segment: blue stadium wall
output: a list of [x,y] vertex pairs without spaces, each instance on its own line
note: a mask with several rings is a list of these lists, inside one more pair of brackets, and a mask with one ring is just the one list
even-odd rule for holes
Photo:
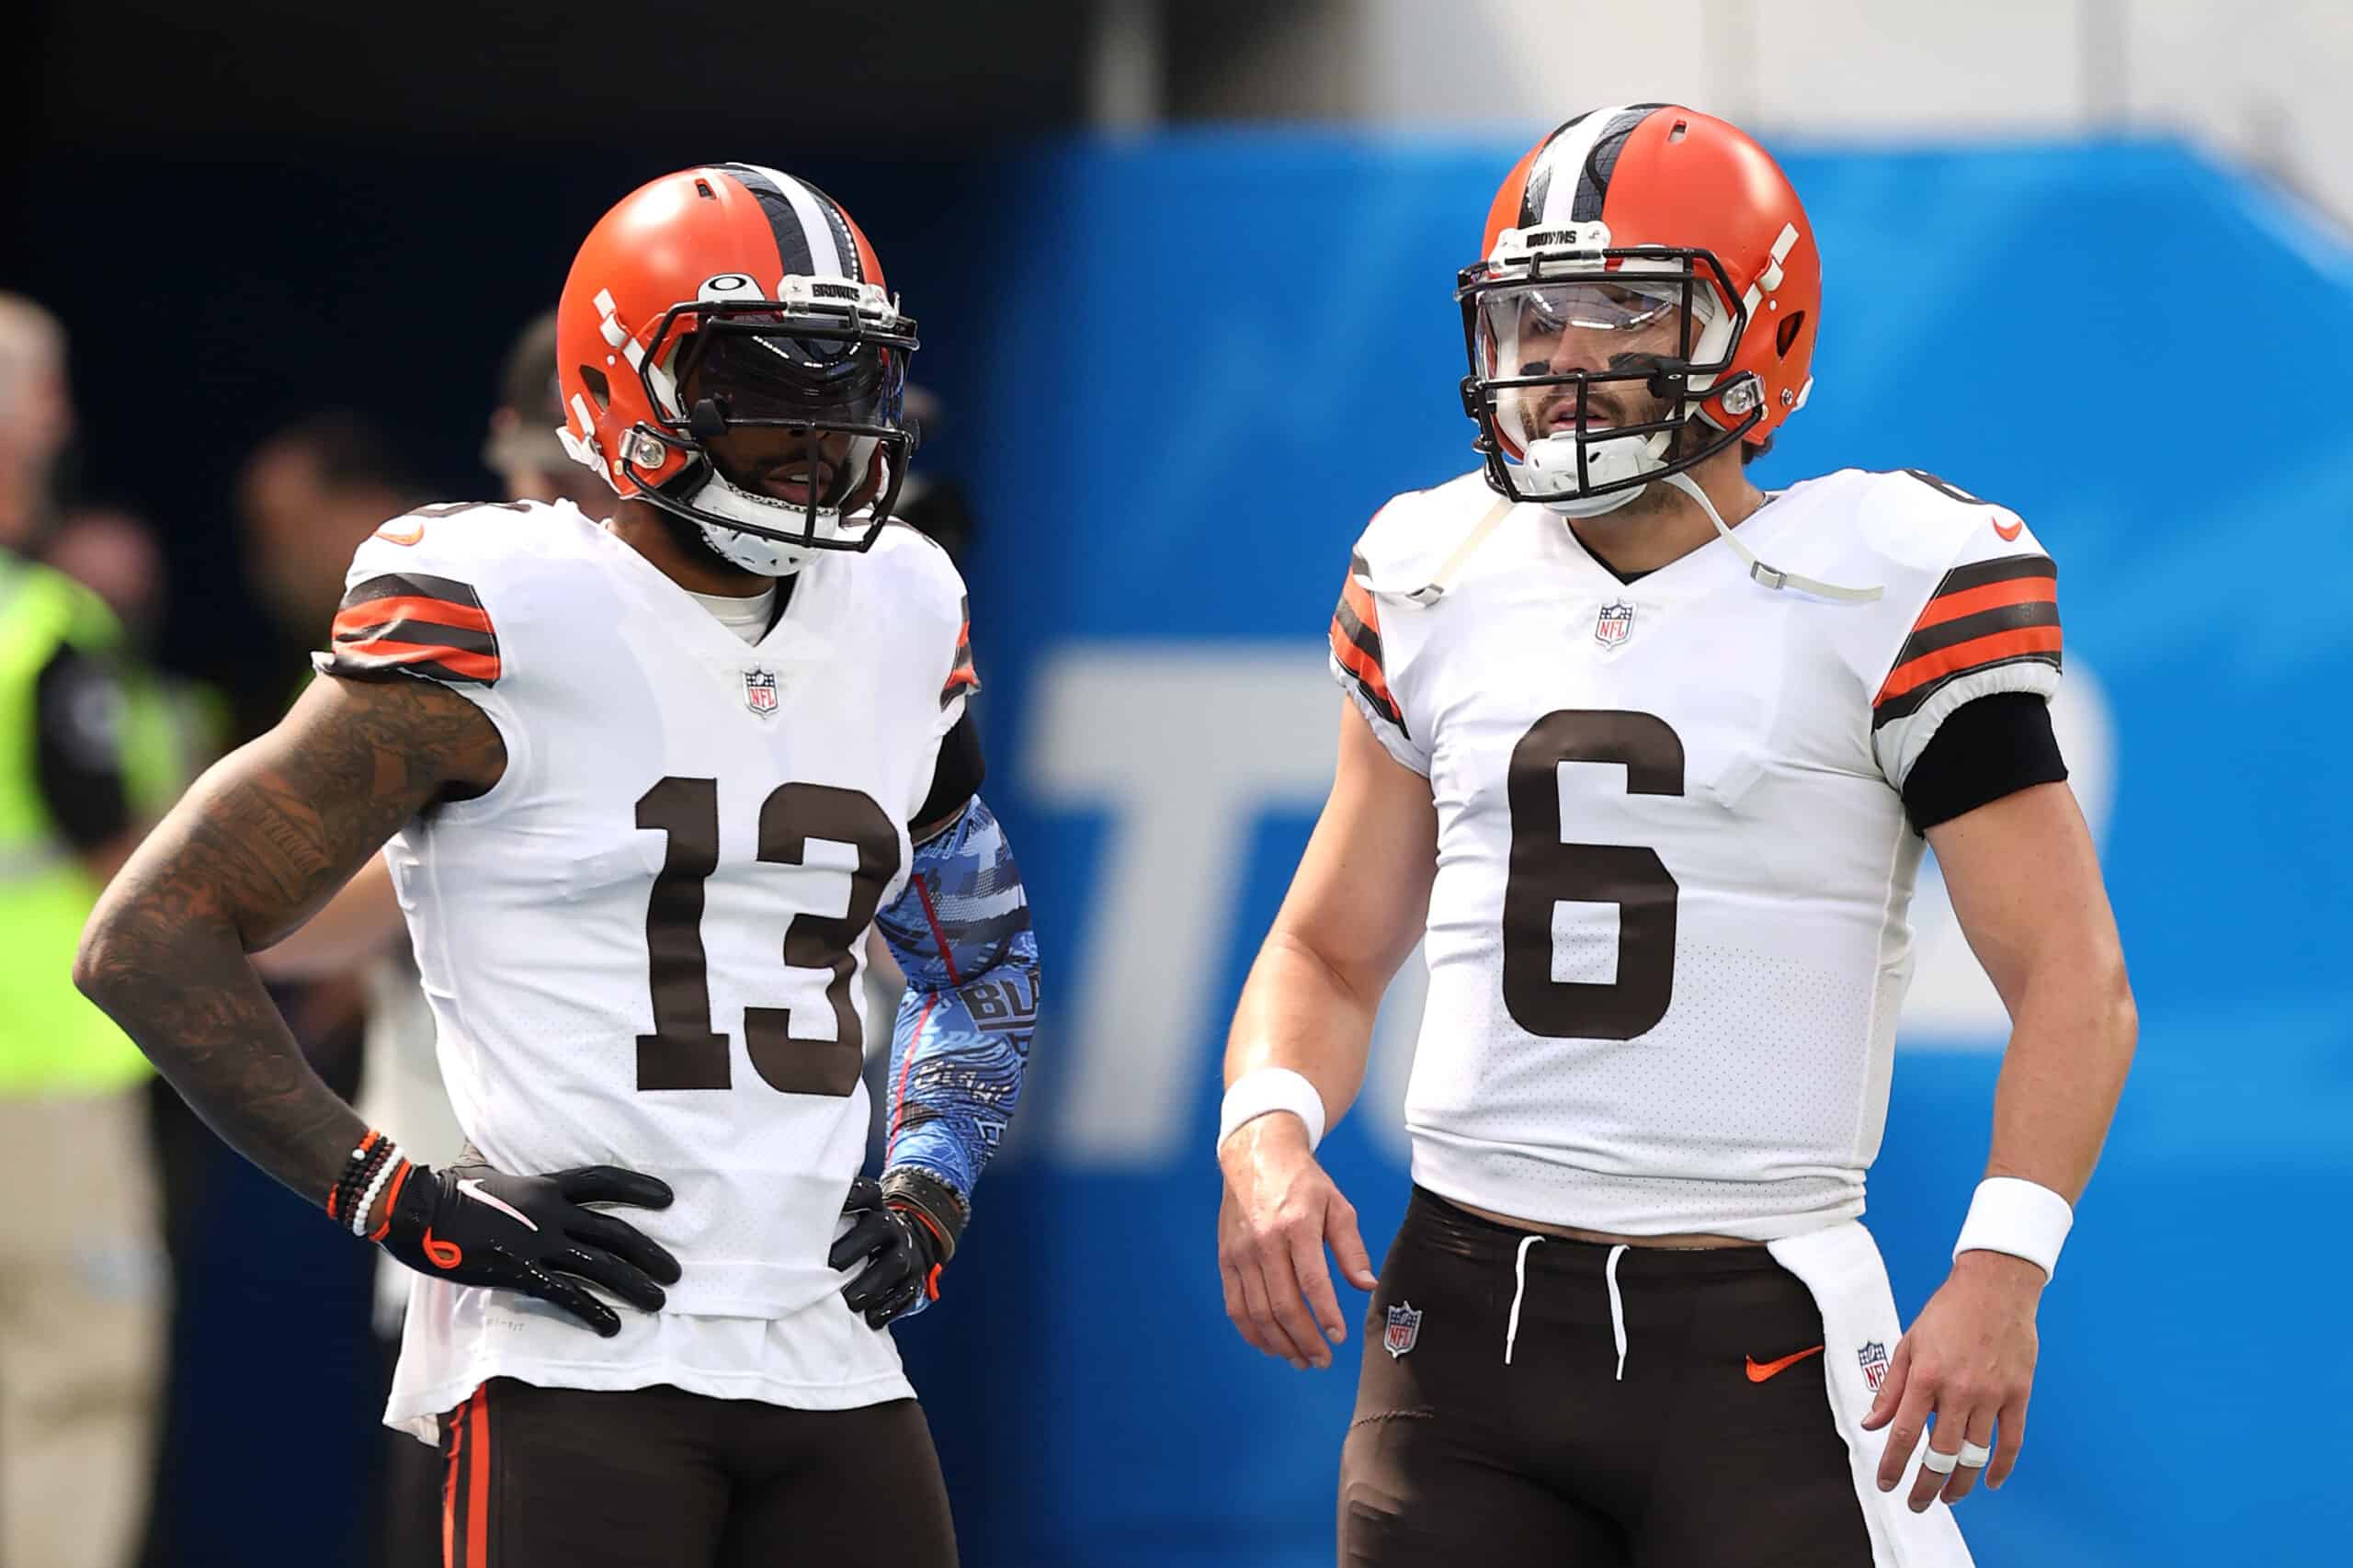
[[[1514,145],[1223,134],[1040,153],[961,191],[966,210],[994,212],[924,313],[961,372],[947,390],[966,418],[935,456],[971,477],[986,533],[970,574],[997,806],[1017,836],[1044,939],[1050,1010],[1018,1136],[990,1180],[943,1309],[902,1332],[949,1463],[972,1561],[990,1564],[1328,1563],[1336,1473],[1359,1336],[1331,1372],[1301,1374],[1247,1350],[1225,1323],[1213,1259],[1213,1129],[1223,1023],[1319,803],[1338,700],[1320,672],[1322,636],[1355,533],[1383,498],[1471,467],[1453,281]],[[2132,144],[1788,156],[1818,230],[1828,273],[1814,398],[1757,472],[1768,484],[1839,467],[1922,467],[2025,513],[2059,560],[2071,678],[2064,733],[2099,833],[2143,1017],[2137,1070],[2042,1320],[2042,1362],[2024,1463],[2009,1487],[1962,1510],[1981,1562],[2008,1565],[2341,1562],[2347,1528],[2340,1245],[2353,1097],[2347,700],[2336,679],[2353,653],[2353,416],[2327,390],[2353,353],[2353,263],[2290,209],[2175,146]],[[1907,1022],[1869,1211],[1908,1316],[1935,1287],[1985,1150],[2001,1017],[1955,935],[1927,911],[1921,1003]],[[1384,1019],[1384,1067],[1325,1150],[1379,1256],[1406,1194],[1394,1104],[1404,1023]]]

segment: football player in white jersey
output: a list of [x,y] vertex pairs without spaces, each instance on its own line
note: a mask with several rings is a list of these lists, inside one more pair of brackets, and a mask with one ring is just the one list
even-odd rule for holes
[[[620,495],[606,525],[564,502],[430,507],[388,523],[358,551],[321,674],[278,729],[216,767],[141,849],[92,917],[75,973],[224,1138],[347,1227],[417,1269],[387,1420],[444,1448],[446,1558],[454,1565],[777,1562],[949,1564],[956,1556],[938,1464],[885,1325],[932,1299],[1019,1088],[1036,1007],[1037,963],[1025,896],[999,826],[977,796],[982,759],[963,709],[975,687],[962,584],[943,551],[888,517],[915,440],[900,401],[915,338],[864,235],[829,196],[776,169],[721,164],[656,179],[613,208],[582,245],[558,310],[564,448]],[[393,867],[467,1155],[439,1171],[411,1162],[315,1078],[271,1007],[245,956],[296,926],[380,848]],[[859,1177],[870,1117],[860,1078],[865,933],[879,926],[910,980],[894,1040],[890,1149],[880,1182]]]
[[[1324,1247],[1351,1283],[1375,1290],[1337,1513],[1347,1563],[1957,1564],[1969,1561],[1948,1505],[2017,1461],[2036,1352],[2035,1308],[2104,1137],[2136,1037],[2117,929],[2047,716],[2061,647],[2052,562],[2017,516],[1921,474],[1840,472],[1767,495],[1742,471],[1804,400],[1823,302],[1815,233],[1780,169],[1735,127],[1679,107],[1645,105],[1593,111],[1547,135],[1506,178],[1460,288],[1482,471],[1390,502],[1358,542],[1330,638],[1345,693],[1336,786],[1239,1004],[1228,1052],[1219,1247],[1229,1313],[1251,1344],[1303,1368],[1345,1338]],[[1858,1221],[1882,1130],[1923,836],[2013,1021],[1986,1169],[1944,1284],[1904,1333],[1875,1245]],[[1406,1103],[1415,1195],[1377,1283],[1351,1210],[1312,1152],[1360,1087],[1377,1002],[1417,938],[1430,983]]]

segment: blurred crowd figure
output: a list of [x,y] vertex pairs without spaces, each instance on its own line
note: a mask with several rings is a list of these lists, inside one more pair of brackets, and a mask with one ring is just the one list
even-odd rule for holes
[[[0,971],[0,1189],[72,1199],[0,1206],[0,1568],[173,1568],[182,1511],[204,1506],[155,1481],[173,1468],[157,1437],[202,1431],[207,1416],[166,1362],[166,1314],[202,1313],[208,1291],[235,1290],[234,1311],[253,1311],[267,1281],[229,1279],[206,1246],[240,1217],[209,1215],[233,1159],[123,1037],[72,989],[70,961],[83,920],[141,834],[227,747],[267,729],[308,681],[357,546],[385,521],[429,502],[476,497],[431,494],[395,436],[355,411],[323,409],[274,430],[240,467],[233,496],[244,571],[276,645],[267,679],[223,693],[156,662],[173,586],[167,552],[150,521],[124,505],[74,499],[63,475],[76,431],[63,327],[33,301],[0,293],[0,926],[10,952]],[[387,869],[379,858],[296,935],[255,960],[320,1074],[429,1163],[455,1157],[462,1142],[435,1062],[435,1038]],[[499,499],[568,503],[602,520],[616,504],[611,488],[562,449],[553,312],[529,322],[500,366],[480,457]],[[427,1568],[441,1562],[438,1457],[427,1445],[382,1430],[377,1521],[359,1531],[380,1568]],[[906,482],[898,514],[962,557],[972,543],[972,513],[961,488],[920,470]],[[407,1272],[380,1258],[372,1321],[388,1381],[407,1298]],[[910,388],[911,413],[935,435],[943,415],[931,393]],[[885,956],[871,975],[887,1021],[897,975]],[[321,1225],[321,1249],[343,1244]]]
[[311,676],[308,651],[319,647],[336,608],[354,551],[382,523],[436,499],[410,468],[401,447],[380,426],[354,412],[331,409],[304,417],[267,437],[244,464],[236,482],[236,503],[248,578],[277,630],[284,687],[255,690],[239,712],[241,738],[272,725]]
[[42,307],[15,295],[0,295],[0,547],[21,558],[28,554],[50,520],[54,499],[53,471],[73,435],[74,418],[67,380],[65,340],[61,324]]
[[147,1491],[166,1300],[155,1250],[155,1200],[139,1094],[150,1073],[138,1050],[75,993],[69,976],[79,928],[99,890],[178,784],[150,700],[134,674],[118,618],[90,588],[32,558],[58,524],[53,470],[74,430],[62,328],[31,301],[0,294],[0,1187],[18,1199],[0,1206],[0,1562],[62,1568],[116,1568],[136,1538]]

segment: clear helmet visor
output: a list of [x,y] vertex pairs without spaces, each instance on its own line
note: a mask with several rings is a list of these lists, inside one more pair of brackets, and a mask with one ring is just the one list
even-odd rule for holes
[[1655,396],[1648,383],[1662,363],[1688,363],[1700,357],[1707,327],[1714,315],[1712,291],[1678,276],[1619,275],[1522,283],[1486,289],[1476,304],[1474,349],[1479,374],[1489,383],[1492,413],[1507,458],[1518,460],[1543,440],[1583,433],[1589,445],[1617,430],[1676,420],[1680,415],[1675,401]]

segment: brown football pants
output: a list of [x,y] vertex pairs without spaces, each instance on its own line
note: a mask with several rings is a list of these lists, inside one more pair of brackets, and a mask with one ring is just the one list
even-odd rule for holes
[[496,1378],[441,1420],[441,1450],[446,1469],[443,1522],[446,1568],[955,1568],[956,1553],[944,1481],[920,1406],[911,1399],[839,1411],[790,1409],[755,1401],[717,1399],[665,1386],[614,1392],[545,1389]]
[[1367,1323],[1358,1405],[1343,1449],[1338,1508],[1339,1557],[1344,1568],[1427,1568],[1466,1563],[1539,1563],[1562,1568],[1870,1568],[1872,1551],[1845,1447],[1834,1424],[1823,1367],[1823,1321],[1808,1290],[1760,1247],[1673,1251],[1605,1246],[1529,1234],[1484,1221],[1417,1187],[1386,1262]]

